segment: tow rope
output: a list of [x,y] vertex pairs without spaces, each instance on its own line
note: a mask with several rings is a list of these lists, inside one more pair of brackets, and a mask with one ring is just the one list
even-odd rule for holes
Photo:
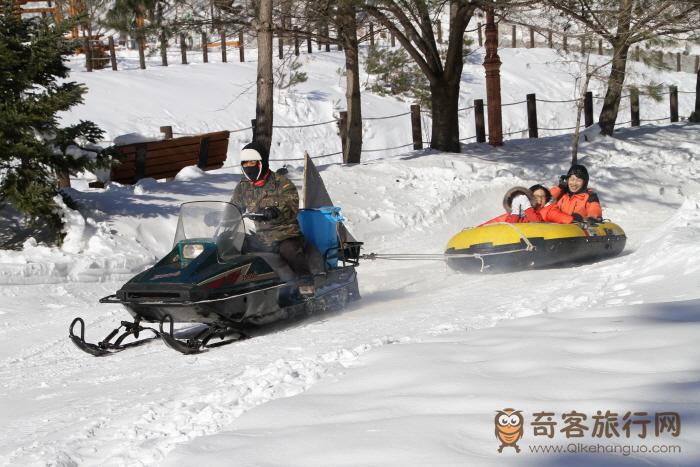
[[449,259],[464,258],[474,258],[481,261],[481,272],[485,270],[484,257],[530,251],[536,250],[536,248],[516,225],[508,223],[501,223],[507,225],[515,230],[525,244],[524,248],[513,250],[499,252],[481,253],[428,253],[424,254],[416,253],[377,253],[361,254],[359,258],[367,260],[379,260],[408,261],[437,261]]

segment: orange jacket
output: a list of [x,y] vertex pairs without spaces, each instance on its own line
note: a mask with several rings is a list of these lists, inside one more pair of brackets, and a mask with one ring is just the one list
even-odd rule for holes
[[564,224],[569,224],[573,222],[573,217],[561,211],[558,206],[554,203],[550,203],[535,211],[541,219],[541,222],[557,223]]
[[537,213],[534,208],[531,207],[523,212],[524,217],[520,217],[515,214],[510,214],[506,213],[499,216],[483,223],[478,226],[481,226],[499,222],[514,223],[541,222],[541,217]]
[[577,213],[584,218],[602,218],[602,209],[597,195],[593,190],[589,189],[583,192],[574,194],[562,194],[562,190],[557,186],[550,189],[553,198],[557,200],[556,206],[564,213],[570,215]]

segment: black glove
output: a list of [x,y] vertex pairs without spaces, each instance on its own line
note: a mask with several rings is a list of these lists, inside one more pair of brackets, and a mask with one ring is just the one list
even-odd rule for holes
[[280,213],[279,209],[275,207],[266,207],[257,213],[261,216],[261,219],[265,221],[269,221],[279,217]]
[[573,222],[577,222],[581,223],[584,222],[584,218],[579,214],[578,213],[574,213],[572,214],[573,220]]
[[568,187],[567,179],[568,179],[567,175],[560,175],[559,180],[558,186],[562,191],[566,191]]

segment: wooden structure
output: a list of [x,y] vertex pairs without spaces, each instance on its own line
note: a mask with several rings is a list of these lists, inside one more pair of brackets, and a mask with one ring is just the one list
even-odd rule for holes
[[132,184],[143,178],[149,177],[157,179],[172,178],[185,167],[195,165],[204,170],[209,170],[221,168],[226,158],[229,136],[229,131],[216,132],[156,141],[116,146],[116,150],[122,154],[123,159],[112,167],[110,180],[124,184]]
[[[24,15],[39,14],[44,15],[51,14],[53,17],[55,22],[59,23],[62,19],[62,13],[59,6],[50,0],[45,1],[37,0],[13,0],[13,8],[17,15]],[[30,3],[34,5],[30,7],[25,6]],[[38,3],[42,6],[37,6]]]

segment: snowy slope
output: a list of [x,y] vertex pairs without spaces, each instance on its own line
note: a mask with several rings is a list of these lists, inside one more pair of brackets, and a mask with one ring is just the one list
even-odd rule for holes
[[[621,257],[580,267],[493,275],[461,275],[438,262],[364,262],[359,269],[362,300],[343,312],[271,330],[269,334],[197,356],[184,357],[157,342],[101,360],[81,353],[67,339],[67,326],[75,315],[86,318],[88,340],[98,340],[128,315],[120,307],[96,303],[170,249],[179,203],[195,199],[227,199],[239,176],[235,167],[205,173],[188,167],[172,182],[143,181],[133,187],[110,184],[105,190],[87,189],[87,179],[75,180],[73,195],[82,205],[80,213],[71,213],[66,245],[61,249],[27,243],[22,252],[0,251],[0,411],[0,461],[7,465],[205,465],[237,461],[249,465],[354,465],[497,464],[506,458],[535,465],[591,462],[584,456],[541,458],[530,454],[498,453],[492,425],[495,411],[510,406],[526,411],[578,409],[591,415],[597,410],[679,411],[683,421],[682,435],[669,441],[684,449],[674,456],[633,456],[626,462],[697,465],[700,403],[697,332],[700,291],[700,194],[698,154],[700,134],[694,125],[680,124],[621,130],[615,138],[597,138],[583,144],[580,156],[592,175],[591,185],[599,191],[606,215],[628,231],[628,246]],[[471,143],[461,155],[426,151],[382,154],[359,166],[320,165],[321,173],[334,200],[342,207],[352,233],[366,243],[366,251],[440,253],[452,233],[500,213],[501,196],[510,186],[553,181],[568,167],[568,135],[537,140],[513,140],[501,149]],[[212,65],[190,66],[191,79],[181,79],[169,70],[128,71],[129,89],[122,89],[110,71],[90,74],[91,96],[82,111],[116,134],[149,130],[170,122],[194,132],[245,124],[246,119],[231,110],[222,126],[206,126],[210,116],[196,108],[218,105],[204,98],[216,84]],[[547,88],[553,98],[570,98],[558,76],[543,73],[537,82],[521,82],[516,72],[529,66],[521,56],[508,82],[514,97]],[[297,123],[331,117],[330,97],[298,104],[287,121]],[[332,63],[327,61],[305,93],[341,95],[332,77]],[[377,145],[400,143],[409,136],[387,120],[376,127]],[[330,150],[321,129],[310,138],[296,134],[293,149]],[[368,115],[388,115],[405,104],[368,96]],[[110,93],[134,113],[104,111]],[[465,96],[479,95],[481,87],[478,77],[464,89]],[[165,120],[168,103],[183,120]],[[291,168],[291,179],[300,183],[301,169]],[[622,457],[594,458],[613,465]],[[185,88],[194,94],[173,102],[172,95],[185,95]],[[165,89],[158,105],[148,101]],[[670,74],[687,84],[690,76]],[[251,111],[250,101],[235,108]]]

